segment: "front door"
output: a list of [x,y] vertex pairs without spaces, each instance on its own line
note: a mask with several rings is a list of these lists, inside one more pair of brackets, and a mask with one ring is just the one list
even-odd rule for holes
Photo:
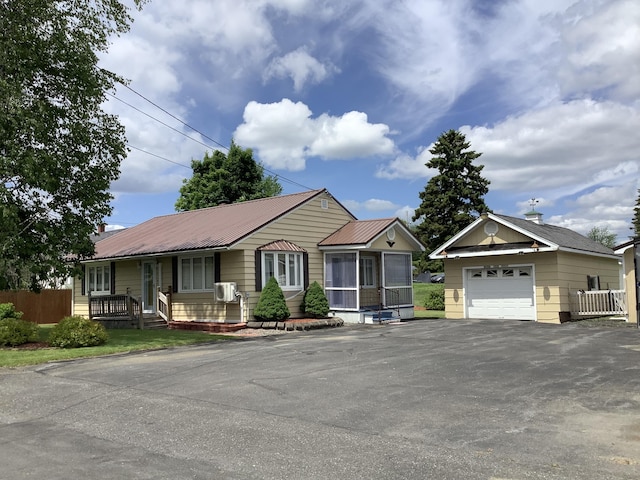
[[156,277],[156,262],[142,262],[142,308],[144,313],[155,313],[156,305],[157,286]]

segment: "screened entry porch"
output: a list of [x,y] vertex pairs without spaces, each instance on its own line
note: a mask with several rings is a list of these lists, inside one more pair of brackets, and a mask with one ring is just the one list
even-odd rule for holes
[[336,316],[340,316],[346,323],[370,323],[369,320],[396,320],[414,317],[411,253],[372,252],[366,251],[350,251],[325,253],[325,292],[329,301],[330,310]]

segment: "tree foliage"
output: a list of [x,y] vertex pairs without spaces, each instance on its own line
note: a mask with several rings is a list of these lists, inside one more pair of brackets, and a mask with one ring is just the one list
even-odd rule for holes
[[[89,236],[111,211],[109,187],[119,177],[119,165],[127,153],[124,129],[115,116],[101,109],[107,93],[122,79],[98,66],[98,53],[107,51],[109,37],[127,32],[131,21],[127,8],[117,0],[77,0],[70,2],[47,0],[2,0],[0,7],[0,288],[30,288],[36,290],[53,279],[68,277],[74,267],[66,262],[67,256],[86,257],[94,252]],[[144,1],[136,0],[138,7]]]
[[587,233],[587,237],[609,248],[613,248],[616,244],[616,239],[617,235],[609,230],[608,226],[601,227],[595,226]]
[[413,220],[421,222],[416,225],[416,233],[427,248],[427,255],[473,221],[475,215],[490,211],[484,200],[484,196],[488,193],[489,181],[481,176],[483,165],[472,164],[481,154],[469,149],[470,144],[462,133],[451,129],[439,136],[435,144],[429,151],[434,156],[426,163],[427,167],[439,171],[427,183],[426,187],[419,195],[422,202],[414,214]]
[[634,236],[636,237],[640,236],[640,188],[638,191],[638,195],[635,206],[634,211],[634,216],[632,220],[632,228]]
[[290,317],[290,311],[288,307],[282,290],[275,277],[271,277],[264,287],[253,313],[255,318],[262,321],[283,321]]
[[214,206],[224,203],[233,203],[279,195],[283,190],[276,177],[264,175],[264,168],[253,159],[252,149],[243,149],[232,141],[229,151],[226,155],[218,150],[211,154],[207,152],[202,161],[193,160],[191,164],[193,174],[190,179],[185,179],[180,190],[180,195],[175,205],[177,211],[185,211]]
[[318,282],[314,281],[307,289],[304,295],[302,305],[302,311],[309,316],[317,318],[323,318],[327,316],[330,310],[329,303],[327,298],[322,288]]

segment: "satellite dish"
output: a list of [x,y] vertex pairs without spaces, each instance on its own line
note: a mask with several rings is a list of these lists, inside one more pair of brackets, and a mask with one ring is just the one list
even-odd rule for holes
[[493,221],[490,221],[484,224],[484,231],[487,235],[492,237],[496,235],[499,231],[499,227],[497,223]]

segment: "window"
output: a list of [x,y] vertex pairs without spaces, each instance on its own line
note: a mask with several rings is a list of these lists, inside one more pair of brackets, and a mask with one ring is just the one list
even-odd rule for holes
[[213,291],[214,287],[214,256],[204,256],[202,257],[186,257],[180,259],[179,277],[178,281],[180,286],[179,291],[184,292]]
[[111,268],[109,264],[104,265],[90,266],[87,270],[86,280],[87,284],[87,291],[91,292],[92,295],[103,295],[111,293]]
[[296,252],[262,252],[262,260],[263,284],[264,286],[271,277],[275,277],[278,283],[283,290],[299,290],[303,289],[303,257],[302,253]]
[[600,290],[600,281],[599,276],[590,276],[588,275],[587,277],[588,291],[596,290]]
[[375,257],[367,256],[363,256],[360,260],[360,286],[364,288],[374,288],[377,286],[376,277],[376,266]]
[[512,269],[503,269],[502,272],[502,277],[514,277],[514,270]]
[[357,271],[357,258],[356,253],[352,252],[346,253],[329,253],[325,254],[325,290],[329,303],[331,309],[345,309],[354,310],[358,308],[358,296],[356,275]]
[[488,269],[487,271],[486,269],[486,274],[487,278],[497,278],[498,276],[498,270],[494,269]]

